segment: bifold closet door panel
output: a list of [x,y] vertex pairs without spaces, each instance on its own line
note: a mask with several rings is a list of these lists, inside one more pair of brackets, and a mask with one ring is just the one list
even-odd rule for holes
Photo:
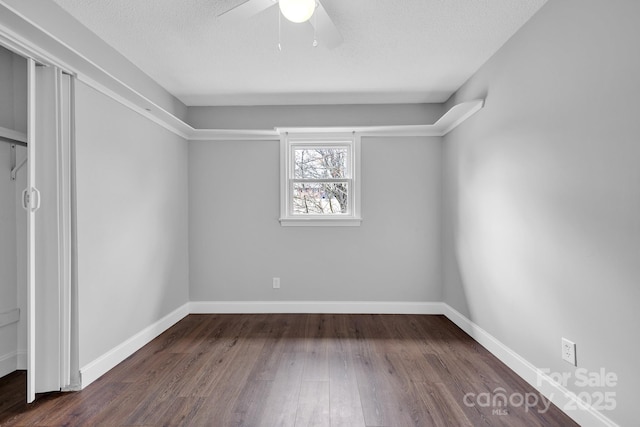
[[69,185],[67,172],[69,168],[70,110],[69,77],[54,67],[35,66],[30,70],[34,74],[30,81],[34,93],[29,95],[32,102],[28,152],[29,156],[28,210],[29,214],[29,298],[28,395],[28,400],[33,398],[35,393],[57,391],[68,384],[68,349],[64,331],[69,327],[65,312],[68,296],[65,291],[70,269],[62,260],[70,260],[64,253],[69,250],[68,231],[69,226],[62,189],[64,185]]

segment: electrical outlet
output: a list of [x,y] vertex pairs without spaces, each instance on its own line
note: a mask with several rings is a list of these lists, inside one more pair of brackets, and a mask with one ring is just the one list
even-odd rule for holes
[[279,289],[280,287],[280,278],[278,277],[274,277],[273,280],[273,288],[275,289]]
[[577,366],[576,353],[576,344],[573,342],[562,337],[562,359],[574,366]]

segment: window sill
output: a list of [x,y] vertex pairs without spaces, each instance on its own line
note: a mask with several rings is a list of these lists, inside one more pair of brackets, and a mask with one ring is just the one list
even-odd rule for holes
[[280,222],[281,226],[361,226],[362,218],[347,217],[349,218],[322,218],[314,217],[310,218],[280,218]]

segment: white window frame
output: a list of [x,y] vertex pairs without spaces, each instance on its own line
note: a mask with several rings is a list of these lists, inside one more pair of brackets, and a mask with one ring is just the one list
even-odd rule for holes
[[[361,220],[360,149],[360,136],[353,132],[318,131],[312,132],[282,130],[280,140],[281,204],[280,225],[285,226],[360,226]],[[349,161],[348,168],[351,176],[343,180],[348,183],[349,190],[347,207],[349,212],[342,214],[319,215],[315,214],[293,214],[293,183],[303,181],[294,177],[294,149],[301,147],[346,147],[349,151]],[[308,183],[312,180],[303,180]]]

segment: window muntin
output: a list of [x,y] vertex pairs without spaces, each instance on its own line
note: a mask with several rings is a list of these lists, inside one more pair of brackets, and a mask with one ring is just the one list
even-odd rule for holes
[[343,135],[332,134],[312,135],[294,135],[286,133],[281,140],[282,165],[281,225],[359,225],[359,180],[357,175],[359,159],[359,138],[353,134]]

